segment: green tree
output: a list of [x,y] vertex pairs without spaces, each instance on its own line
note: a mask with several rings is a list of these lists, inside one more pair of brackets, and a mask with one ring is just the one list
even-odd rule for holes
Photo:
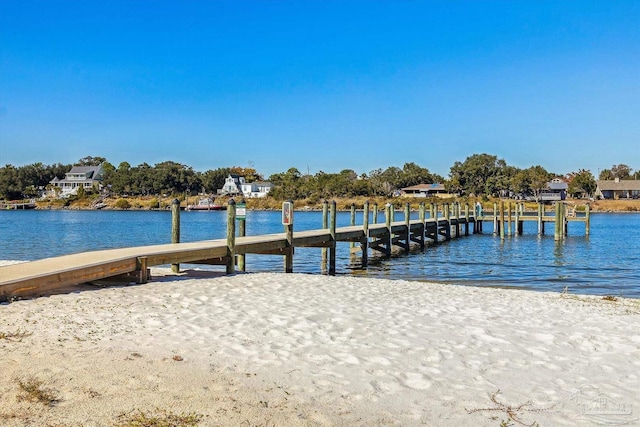
[[594,177],[592,173],[588,170],[581,169],[577,172],[569,173],[569,185],[568,192],[574,197],[581,197],[585,195],[591,197],[594,193],[596,189],[597,185]]
[[13,200],[22,198],[22,193],[23,187],[21,186],[18,169],[12,165],[8,164],[1,168],[0,169],[0,198],[9,200]]
[[629,179],[631,175],[631,169],[628,165],[624,164],[619,164],[617,165],[613,165],[611,169],[614,179],[617,178],[621,180]]
[[462,194],[473,195],[479,195],[483,194],[492,195],[497,195],[504,189],[506,172],[506,162],[496,156],[485,154],[475,154],[470,156],[463,162],[456,161],[450,170],[450,176],[452,183]]
[[87,156],[81,159],[74,165],[79,166],[98,166],[105,162],[106,162],[106,158],[102,157],[97,157]]
[[301,187],[300,187],[302,175],[297,168],[290,168],[285,172],[271,175],[269,179],[274,185],[276,187],[269,193],[275,198],[283,200],[287,199],[296,200],[302,197]]
[[541,194],[547,186],[550,181],[555,175],[555,174],[549,172],[543,167],[539,165],[535,165],[525,170],[529,178],[530,186],[530,190],[533,194],[538,201]]
[[204,191],[208,193],[215,193],[224,186],[225,180],[232,171],[228,168],[219,168],[214,170],[208,170],[201,175],[201,180]]

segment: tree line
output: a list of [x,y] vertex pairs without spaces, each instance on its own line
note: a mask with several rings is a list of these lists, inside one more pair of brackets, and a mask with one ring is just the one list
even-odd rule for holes
[[[473,154],[461,162],[457,161],[451,166],[448,180],[414,163],[405,163],[402,168],[393,166],[360,174],[350,169],[334,173],[319,172],[313,175],[303,174],[294,167],[266,178],[276,186],[270,194],[277,199],[315,199],[362,196],[392,196],[403,188],[419,184],[443,183],[449,193],[472,196],[500,196],[527,195],[538,197],[552,178],[560,177],[569,183],[569,193],[575,197],[592,196],[596,188],[595,176],[588,170],[582,169],[562,175],[548,171],[539,165],[523,169],[508,165],[504,160],[489,154]],[[93,166],[102,165],[105,171],[103,185],[111,194],[132,196],[194,194],[203,193],[214,194],[223,187],[226,177],[232,174],[244,177],[247,183],[266,179],[252,167],[227,167],[198,172],[190,166],[170,161],[161,162],[152,166],[146,163],[132,166],[127,162],[121,162],[117,167],[108,162],[106,158],[86,156],[73,165],[59,163],[51,165],[37,163],[19,167],[8,164],[0,168],[0,199],[13,200],[36,197],[45,189],[50,188],[50,182],[57,176],[60,180],[74,166]],[[640,171],[620,163],[600,172],[598,179],[640,179]]]

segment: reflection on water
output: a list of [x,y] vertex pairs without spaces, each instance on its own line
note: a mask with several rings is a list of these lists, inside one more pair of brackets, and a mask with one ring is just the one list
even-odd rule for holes
[[[359,268],[359,254],[351,255],[349,243],[338,243],[337,274],[442,282],[446,283],[525,288],[547,291],[561,291],[568,286],[570,292],[640,297],[640,214],[592,214],[591,237],[584,237],[584,224],[570,223],[568,237],[560,242],[554,241],[553,233],[538,237],[536,222],[525,222],[523,236],[507,237],[503,240],[493,235],[491,222],[484,223],[484,235],[476,235],[428,246],[424,252],[415,251],[409,256],[395,256],[388,260],[372,254],[366,271]],[[171,212],[130,211],[65,211],[0,211],[0,260],[30,260],[71,253],[101,249],[166,243],[171,241]],[[181,238],[182,242],[222,238],[226,236],[226,212],[181,212]],[[247,235],[252,235],[282,232],[280,212],[264,212],[248,211],[246,225]],[[321,248],[295,248],[294,272],[322,273]],[[246,260],[247,271],[283,271],[283,257],[248,254]],[[295,230],[307,230],[321,227],[321,212],[295,212]],[[350,225],[350,212],[339,212],[338,226]],[[363,216],[359,213],[355,222],[361,225]],[[396,221],[402,221],[403,213],[396,213]]]

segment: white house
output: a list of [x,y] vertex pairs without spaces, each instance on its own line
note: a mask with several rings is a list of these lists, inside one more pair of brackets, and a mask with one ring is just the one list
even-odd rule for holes
[[71,170],[65,174],[65,178],[61,179],[55,178],[49,183],[54,187],[61,188],[60,197],[70,196],[68,195],[76,194],[79,187],[83,187],[87,190],[91,190],[94,186],[101,187],[104,171],[102,165],[97,166],[73,166]]
[[403,194],[410,195],[416,197],[428,197],[442,195],[448,195],[444,184],[438,183],[434,183],[430,184],[420,184],[407,187],[401,189]]
[[241,184],[241,190],[244,197],[249,198],[258,198],[265,197],[275,186],[270,182],[253,182],[251,183],[245,183]]
[[235,174],[230,174],[225,180],[225,182],[222,188],[219,192],[220,194],[231,195],[238,195],[242,194],[242,187],[245,183],[245,178]]

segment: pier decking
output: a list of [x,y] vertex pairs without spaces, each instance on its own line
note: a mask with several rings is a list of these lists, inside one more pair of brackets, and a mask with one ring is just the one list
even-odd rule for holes
[[[394,221],[394,209],[389,204],[385,210],[385,223],[369,223],[369,215],[363,215],[363,225],[355,225],[355,207],[352,206],[352,225],[336,228],[335,201],[329,214],[325,203],[322,229],[293,232],[293,226],[285,225],[283,233],[254,236],[244,236],[244,227],[240,228],[240,236],[236,236],[235,204],[230,203],[227,220],[227,238],[185,243],[177,243],[103,250],[67,255],[0,267],[0,301],[15,298],[39,295],[69,286],[108,279],[124,280],[145,283],[150,279],[149,267],[171,264],[176,272],[181,264],[206,264],[226,266],[226,274],[234,273],[237,264],[239,270],[245,270],[244,255],[250,254],[284,255],[285,272],[293,272],[294,247],[313,247],[322,248],[322,266],[328,264],[328,274],[335,274],[336,246],[338,242],[350,242],[352,253],[359,252],[363,268],[367,266],[369,253],[376,251],[386,257],[391,256],[394,247],[408,254],[412,243],[424,249],[427,240],[436,242],[482,232],[482,221],[494,221],[494,233],[499,229],[503,238],[505,220],[503,208],[491,215],[476,216],[470,213],[468,205],[464,209],[458,204],[439,206],[432,204],[427,219],[425,205],[420,204],[419,219],[410,219],[410,211],[407,203],[403,221]],[[541,222],[556,221],[556,229],[567,215],[550,217],[542,216]],[[539,219],[541,215],[535,216],[517,215],[513,224],[521,224],[522,220]],[[176,206],[173,224],[175,234],[179,235],[179,210]],[[373,206],[373,218],[377,218],[377,206]],[[508,215],[508,229],[511,229],[511,219]],[[367,202],[364,207],[365,212],[370,212]]]

